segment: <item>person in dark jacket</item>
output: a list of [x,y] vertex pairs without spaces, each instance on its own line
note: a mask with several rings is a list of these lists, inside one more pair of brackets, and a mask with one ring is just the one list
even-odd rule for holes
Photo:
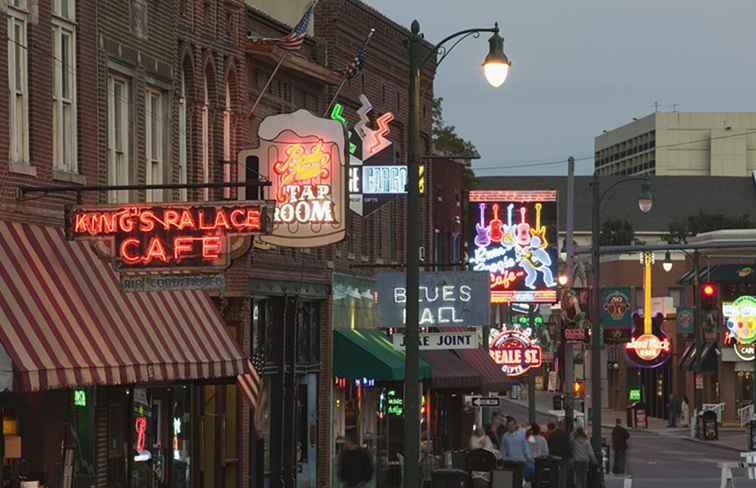
[[628,445],[628,440],[630,436],[628,432],[622,425],[621,419],[616,419],[616,424],[612,431],[612,446],[614,453],[614,461],[612,470],[614,474],[622,474],[625,472],[626,456]]
[[347,487],[352,488],[362,486],[367,483],[372,479],[374,469],[370,454],[366,449],[359,446],[350,440],[347,440],[341,453],[338,460],[338,479]]
[[560,422],[558,428],[549,435],[548,442],[549,453],[554,456],[558,456],[565,460],[568,460],[572,458],[572,449],[570,437],[566,430],[565,422]]
[[491,424],[487,432],[487,434],[493,445],[498,451],[500,447],[500,442],[501,434],[499,431],[499,427],[501,426],[502,418],[498,413],[493,416]]

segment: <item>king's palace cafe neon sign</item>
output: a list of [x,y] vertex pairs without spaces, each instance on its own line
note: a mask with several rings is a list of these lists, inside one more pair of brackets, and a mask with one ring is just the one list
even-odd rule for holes
[[67,207],[66,212],[66,237],[70,240],[91,239],[108,241],[119,268],[131,271],[167,268],[172,270],[188,268],[220,269],[228,266],[230,249],[229,241],[231,236],[257,235],[268,233],[272,203],[244,202],[161,204],[157,205],[139,204],[129,204],[114,206],[82,207]]

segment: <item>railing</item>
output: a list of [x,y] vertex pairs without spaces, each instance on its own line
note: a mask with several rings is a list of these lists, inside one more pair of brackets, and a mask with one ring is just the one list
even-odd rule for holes
[[745,406],[738,409],[738,416],[741,427],[745,427],[748,423],[753,418],[754,414],[754,404],[749,404]]

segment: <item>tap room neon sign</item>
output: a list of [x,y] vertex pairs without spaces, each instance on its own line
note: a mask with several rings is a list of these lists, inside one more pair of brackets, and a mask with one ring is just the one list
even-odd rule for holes
[[336,120],[319,118],[304,110],[299,110],[292,113],[268,116],[261,122],[258,132],[260,147],[239,152],[239,166],[245,170],[247,164],[256,164],[257,168],[252,169],[271,181],[271,186],[264,189],[266,196],[276,202],[271,233],[259,237],[260,241],[274,245],[289,247],[319,247],[339,242],[345,237],[346,165],[347,154],[344,127]]
[[490,272],[491,303],[533,302],[552,303],[557,301],[557,284],[555,280],[558,262],[557,223],[557,193],[553,190],[540,191],[470,191],[470,216],[472,241],[467,245],[470,253],[468,260],[470,270]]
[[236,235],[256,235],[268,232],[271,206],[263,202],[221,202],[217,203],[192,203],[151,205],[145,204],[133,204],[92,207],[84,206],[66,208],[66,237],[70,240],[91,239],[109,241],[118,268],[130,271],[161,269],[175,270],[189,268],[217,269],[227,267],[229,258],[229,237]]

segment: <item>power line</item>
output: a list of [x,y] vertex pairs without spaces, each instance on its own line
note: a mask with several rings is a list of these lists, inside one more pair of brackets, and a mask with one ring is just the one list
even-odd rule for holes
[[[527,167],[550,166],[568,163],[567,159],[552,161],[532,161],[501,165],[479,166],[473,168],[474,171],[488,171],[506,169],[511,169]],[[653,147],[654,150],[663,149],[668,149],[693,144],[744,136],[752,134],[756,134],[756,130],[751,130],[740,133],[736,133],[710,137],[702,139],[662,145]],[[584,156],[579,158],[575,158],[576,162],[592,160],[596,157],[592,155],[590,156]]]

